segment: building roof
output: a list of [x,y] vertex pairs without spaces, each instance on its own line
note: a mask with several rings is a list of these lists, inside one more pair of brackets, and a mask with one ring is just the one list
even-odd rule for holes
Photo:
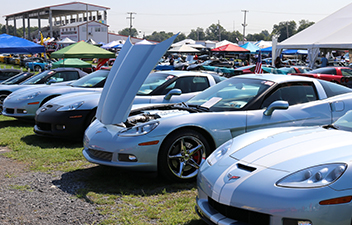
[[50,9],[52,12],[52,17],[58,17],[62,16],[75,14],[93,11],[102,11],[109,10],[110,8],[87,3],[79,2],[70,2],[72,3],[67,3],[49,6],[44,7],[16,13],[10,14],[9,14],[2,17],[5,17],[9,20],[13,20],[14,18],[19,19],[23,18],[23,17],[33,19],[37,19],[38,17],[38,13],[41,19],[48,19],[50,14],[49,13]]

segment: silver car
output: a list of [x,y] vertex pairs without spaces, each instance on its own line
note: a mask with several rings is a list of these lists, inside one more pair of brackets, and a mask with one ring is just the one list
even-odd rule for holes
[[[84,92],[67,94],[62,96],[56,97],[45,103],[37,110],[35,118],[36,123],[34,130],[36,134],[44,136],[54,136],[59,137],[82,138],[84,131],[94,117],[96,112],[101,93]],[[176,103],[185,101],[209,87],[213,86],[226,78],[213,74],[204,72],[180,71],[163,71],[161,72],[154,72],[150,74],[142,85],[134,99],[133,104],[164,103]]]
[[[87,160],[93,163],[130,169],[149,171],[158,171],[167,178],[177,181],[182,181],[195,179],[200,166],[214,149],[235,136],[254,130],[267,127],[300,126],[314,125],[330,123],[340,117],[348,110],[352,108],[352,90],[346,87],[326,81],[306,77],[282,75],[256,75],[252,74],[233,77],[207,89],[186,102],[177,104],[156,105],[139,109],[135,109],[128,113],[123,114],[123,110],[128,110],[129,103],[119,104],[116,112],[110,104],[102,108],[108,116],[104,118],[97,115],[97,119],[87,129],[85,133],[83,154]],[[114,101],[119,102],[118,95],[114,94]],[[131,97],[126,94],[121,101]],[[99,104],[105,100],[101,97]],[[128,115],[127,119],[120,119]],[[110,123],[108,115],[112,118]]]
[[331,125],[307,127],[288,127],[264,129],[251,132],[232,139],[222,145],[211,154],[200,168],[197,181],[198,192],[196,209],[199,215],[209,224],[215,224],[228,225],[232,224],[269,225],[350,225],[352,221],[351,215],[352,199],[352,143],[352,111],[350,111]]
[[16,118],[29,119],[33,120],[35,116],[35,113],[39,107],[49,100],[61,95],[77,92],[87,91],[92,92],[100,92],[104,85],[106,79],[110,71],[102,69],[94,72],[83,77],[75,81],[71,82],[67,85],[57,85],[55,86],[51,85],[39,86],[34,88],[28,89],[22,89],[15,91],[5,98],[3,105],[3,109],[2,114],[5,116],[15,117]]

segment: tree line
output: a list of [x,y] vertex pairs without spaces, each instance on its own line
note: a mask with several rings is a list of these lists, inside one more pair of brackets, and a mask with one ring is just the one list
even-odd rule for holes
[[[307,20],[300,20],[298,24],[294,21],[284,21],[273,25],[273,29],[271,33],[266,30],[261,31],[260,33],[248,34],[244,37],[239,31],[227,31],[225,28],[218,24],[213,24],[205,29],[198,27],[196,29],[192,29],[188,35],[181,33],[178,36],[175,41],[176,42],[186,39],[201,40],[207,40],[216,41],[227,40],[236,43],[243,40],[250,41],[261,41],[259,40],[271,41],[273,36],[275,36],[278,38],[278,42],[280,42],[314,24],[314,23]],[[169,38],[175,34],[171,32],[159,31],[160,32],[155,31],[150,35],[144,36],[145,39],[160,42],[165,40]],[[135,37],[139,36],[138,29],[132,28],[130,34],[130,28],[126,28],[117,32],[118,34]]]
[[[216,41],[227,40],[236,43],[243,40],[250,41],[261,41],[259,40],[271,41],[273,36],[275,36],[278,38],[278,42],[280,42],[314,24],[314,23],[307,20],[300,20],[298,24],[294,21],[283,21],[273,25],[273,29],[271,33],[266,30],[262,30],[260,33],[248,34],[244,37],[239,31],[227,31],[225,28],[218,24],[212,24],[207,28],[205,29],[198,27],[196,29],[192,29],[188,35],[181,33],[178,36],[175,41],[176,42],[186,39],[201,40],[207,40]],[[161,42],[173,36],[175,34],[172,32],[159,31],[155,31],[150,35],[145,36],[142,38],[149,40]],[[136,28],[132,28],[130,32],[130,28],[126,28],[119,31],[118,30],[118,34],[128,36],[137,37],[139,34]],[[16,28],[16,36],[23,37],[23,28]],[[14,35],[14,26],[8,25],[9,34]],[[6,26],[1,24],[0,25],[0,33],[6,33]],[[30,27],[31,33],[37,31],[38,31],[38,27]]]

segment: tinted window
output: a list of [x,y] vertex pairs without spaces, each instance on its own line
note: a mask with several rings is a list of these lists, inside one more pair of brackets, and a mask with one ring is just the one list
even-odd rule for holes
[[352,70],[350,69],[341,69],[341,72],[343,76],[352,76]]
[[167,94],[171,89],[179,89],[183,92],[181,93],[188,93],[202,91],[209,87],[210,86],[207,78],[206,77],[192,76],[186,77],[181,77],[176,80],[166,87],[164,91],[163,90],[163,94]]
[[268,107],[272,102],[279,100],[288,101],[289,105],[293,105],[317,100],[318,98],[315,89],[314,85],[311,83],[295,83],[291,84],[288,84],[282,85],[268,96],[264,101],[262,105],[262,108]]
[[336,70],[335,68],[323,67],[325,68],[321,68],[313,70],[307,73],[316,74],[316,73],[323,74],[327,74],[336,75]]
[[326,93],[327,97],[332,97],[338,95],[352,92],[352,89],[349,88],[341,85],[326,81],[318,79],[316,80],[319,82],[320,82],[324,89]]
[[187,104],[192,105],[199,105],[208,108],[213,111],[229,111],[240,110],[246,106],[246,105],[273,85],[275,84],[275,82],[258,79],[232,78],[223,81],[216,85],[209,88],[187,101]]
[[105,83],[107,77],[109,73],[109,70],[99,70],[94,72],[79,79],[71,84],[71,86],[80,87],[103,87]]

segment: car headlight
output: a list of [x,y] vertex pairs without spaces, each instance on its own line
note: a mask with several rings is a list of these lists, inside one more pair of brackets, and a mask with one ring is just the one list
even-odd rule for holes
[[125,129],[119,132],[119,136],[137,136],[144,135],[150,132],[154,129],[159,125],[159,122],[151,122],[153,123],[148,123],[135,126],[134,127]]
[[347,165],[343,163],[335,163],[329,164],[320,165],[304,169],[293,173],[287,176],[280,180],[275,184],[278,186],[292,188],[314,188],[319,187],[326,186],[336,181],[344,172],[347,168]]
[[32,93],[26,96],[18,98],[18,100],[22,101],[23,100],[29,100],[34,98],[40,94],[41,92],[40,91],[38,92]]
[[76,102],[72,104],[65,106],[63,106],[57,109],[57,111],[70,111],[75,110],[82,106],[84,103],[84,101],[79,101],[81,102]]
[[213,165],[226,154],[231,147],[233,142],[231,138],[230,140],[226,142],[217,148],[207,159],[208,164],[211,166]]

